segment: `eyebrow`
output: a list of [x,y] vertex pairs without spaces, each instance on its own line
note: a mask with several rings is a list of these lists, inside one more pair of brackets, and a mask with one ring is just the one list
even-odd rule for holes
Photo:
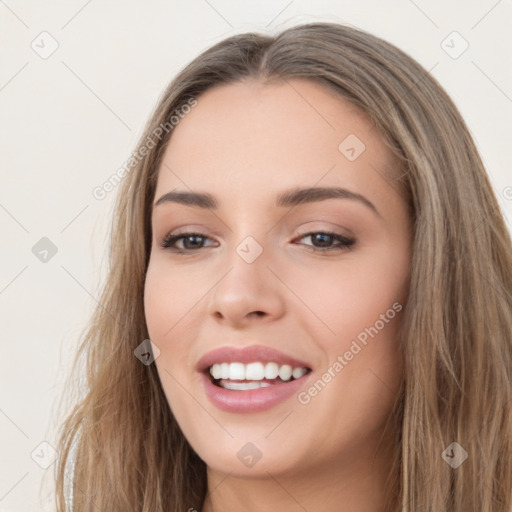
[[[310,187],[308,188],[296,188],[282,192],[276,197],[275,205],[278,207],[290,207],[308,203],[312,203],[330,199],[346,199],[359,201],[373,211],[377,216],[382,217],[373,203],[362,195],[343,188],[335,187]],[[199,208],[218,210],[219,204],[215,197],[208,193],[172,191],[161,196],[153,205],[157,206],[167,202],[171,202]]]

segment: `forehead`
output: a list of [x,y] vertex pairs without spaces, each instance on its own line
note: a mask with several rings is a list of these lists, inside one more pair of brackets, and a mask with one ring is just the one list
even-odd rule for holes
[[156,194],[163,193],[174,188],[215,191],[216,196],[229,195],[231,199],[241,201],[249,195],[255,200],[269,196],[269,191],[301,186],[339,186],[378,191],[379,187],[388,186],[381,177],[392,167],[393,157],[369,117],[335,92],[311,80],[294,79],[276,84],[267,84],[254,80],[213,87],[197,99],[197,106],[184,117],[174,129],[160,168]]

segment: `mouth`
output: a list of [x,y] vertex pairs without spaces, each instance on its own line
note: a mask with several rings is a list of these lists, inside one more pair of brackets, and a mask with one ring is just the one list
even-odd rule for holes
[[311,365],[269,347],[255,345],[243,348],[225,347],[217,349],[205,355],[197,365],[196,370],[200,373],[206,395],[215,406],[224,411],[238,413],[245,413],[262,411],[270,408],[290,398],[303,387],[313,370]]
[[224,389],[236,391],[245,391],[259,389],[277,385],[282,385],[300,379],[311,371],[311,368],[303,366],[294,366],[287,364],[279,364],[273,361],[268,362],[257,361],[246,364],[239,362],[228,362],[216,363],[207,368],[207,374],[214,385]]

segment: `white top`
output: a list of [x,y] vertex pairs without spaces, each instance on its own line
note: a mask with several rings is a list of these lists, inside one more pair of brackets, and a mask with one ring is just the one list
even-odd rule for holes
[[66,510],[73,512],[72,502],[73,504],[73,484],[74,470],[76,458],[76,453],[78,433],[74,439],[71,446],[68,461],[66,465],[65,472],[65,482],[64,491],[66,506]]

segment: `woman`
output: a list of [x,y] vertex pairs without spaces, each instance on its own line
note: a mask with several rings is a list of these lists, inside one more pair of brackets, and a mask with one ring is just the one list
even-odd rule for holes
[[[327,23],[314,23],[291,28],[274,37],[249,33],[231,37],[201,54],[172,81],[148,123],[135,154],[144,156],[123,173],[112,234],[110,270],[105,289],[80,349],[88,364],[88,389],[62,427],[57,482],[59,511],[65,511],[65,484],[72,481],[73,511],[218,511],[243,510],[511,512],[512,508],[512,244],[483,165],[459,112],[436,81],[408,56],[383,40],[353,28]],[[70,474],[70,449],[77,451]]]

